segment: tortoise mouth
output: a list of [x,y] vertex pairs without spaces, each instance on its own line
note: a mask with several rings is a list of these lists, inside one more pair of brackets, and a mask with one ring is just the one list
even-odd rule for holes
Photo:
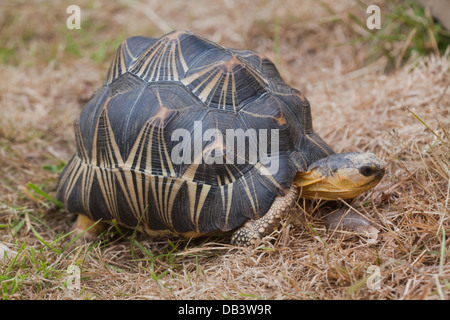
[[301,196],[308,199],[322,199],[327,200],[350,199],[354,198],[378,185],[384,175],[384,169],[380,169],[378,170],[368,177],[361,175],[357,169],[342,168],[329,175],[325,175],[319,170],[311,170],[305,173],[301,172],[297,173],[294,182],[301,191]]

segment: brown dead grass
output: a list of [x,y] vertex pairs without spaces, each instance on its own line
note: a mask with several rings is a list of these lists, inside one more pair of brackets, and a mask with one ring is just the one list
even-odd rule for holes
[[[0,26],[14,22],[14,28],[3,28],[0,33],[3,48],[15,48],[16,54],[0,65],[0,227],[0,242],[12,251],[0,264],[1,284],[4,299],[341,299],[448,299],[450,294],[449,222],[450,115],[449,54],[416,58],[392,74],[382,74],[386,61],[382,58],[370,64],[364,64],[371,51],[365,43],[350,44],[352,35],[343,23],[335,22],[337,17],[348,24],[347,13],[351,11],[365,19],[365,12],[353,1],[324,1],[335,11],[334,15],[316,1],[278,1],[191,1],[134,1],[128,5],[105,4],[100,7],[88,0],[80,4],[83,16],[82,31],[65,30],[65,5],[53,6],[43,1],[35,4],[12,2],[0,9]],[[229,236],[194,240],[137,238],[137,245],[130,234],[99,244],[70,247],[61,255],[42,243],[37,236],[48,243],[69,232],[74,218],[59,210],[50,210],[48,201],[27,191],[26,184],[31,181],[53,196],[58,175],[42,168],[46,165],[59,165],[60,159],[67,161],[74,150],[72,122],[96,88],[102,84],[114,47],[109,43],[137,34],[158,36],[175,28],[193,30],[227,46],[257,50],[277,62],[286,82],[303,91],[312,104],[315,130],[337,151],[373,151],[388,162],[388,172],[379,186],[359,200],[367,205],[362,209],[381,230],[377,241],[344,232],[332,234],[325,230],[323,221],[301,201],[283,227],[275,242],[267,242],[257,249],[235,248],[228,245]],[[82,291],[65,289],[66,269],[73,264],[80,266],[82,273]],[[372,292],[367,286],[371,265],[380,267],[381,285]],[[67,39],[70,35],[80,45],[78,53],[69,47]],[[95,59],[99,48],[105,46],[104,59]],[[52,246],[61,249],[68,242],[65,238]],[[278,44],[274,43],[278,24]],[[428,130],[414,115],[426,123]]]

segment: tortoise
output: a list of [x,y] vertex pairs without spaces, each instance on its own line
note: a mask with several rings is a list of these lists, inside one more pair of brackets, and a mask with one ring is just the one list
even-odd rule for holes
[[285,83],[274,64],[267,58],[253,51],[227,48],[190,31],[173,31],[158,39],[139,36],[129,38],[122,42],[116,52],[104,83],[94,94],[74,123],[76,151],[60,175],[57,188],[57,197],[69,212],[78,214],[74,229],[88,238],[95,237],[104,227],[103,222],[114,222],[153,235],[171,234],[188,238],[235,230],[231,238],[232,244],[244,246],[255,244],[263,237],[272,233],[299,197],[325,200],[352,199],[377,185],[383,176],[385,163],[372,153],[337,153],[313,130],[310,104],[303,94]]

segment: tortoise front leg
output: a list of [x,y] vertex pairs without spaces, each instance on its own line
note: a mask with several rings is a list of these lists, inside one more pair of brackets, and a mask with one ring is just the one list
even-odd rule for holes
[[269,210],[264,216],[257,220],[251,220],[247,222],[240,228],[234,232],[231,239],[231,244],[239,246],[247,246],[254,245],[257,241],[270,234],[278,228],[282,219],[288,211],[295,203],[298,191],[296,186],[292,185],[288,193],[284,196],[280,196],[276,198]]
[[75,235],[78,235],[82,233],[87,230],[80,239],[84,239],[87,242],[92,242],[98,239],[98,237],[105,229],[105,224],[100,221],[95,221],[86,216],[87,215],[79,214],[78,215],[77,219],[73,228],[75,231]]

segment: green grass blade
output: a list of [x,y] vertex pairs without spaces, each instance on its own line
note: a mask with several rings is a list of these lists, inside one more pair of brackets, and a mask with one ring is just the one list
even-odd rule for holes
[[450,145],[446,142],[433,130],[417,115],[410,109],[408,108],[407,110],[419,121],[437,138],[442,144],[449,148],[450,148]]
[[33,183],[30,182],[25,185],[28,187],[28,188],[34,191],[41,196],[52,203],[53,203],[63,210],[64,206],[58,199],[57,199],[51,196],[44,191]]
[[320,241],[326,246],[328,246],[328,244],[322,239],[317,231],[313,226],[313,225],[310,224],[308,225],[313,232]]
[[4,273],[4,275],[6,275],[11,271],[17,260],[20,254],[26,247],[26,242],[24,242],[13,259]]
[[[61,253],[65,251],[66,250],[81,237],[87,232],[91,229],[102,220],[99,220],[97,221],[77,235],[66,244],[66,246],[64,246],[61,252]],[[68,236],[75,232],[75,230],[65,235],[64,237]]]
[[44,245],[52,250],[57,253],[59,254],[63,253],[60,250],[54,247],[49,243],[45,241],[41,235],[36,231],[32,224],[30,224],[30,228],[32,232],[39,241],[44,244]]

